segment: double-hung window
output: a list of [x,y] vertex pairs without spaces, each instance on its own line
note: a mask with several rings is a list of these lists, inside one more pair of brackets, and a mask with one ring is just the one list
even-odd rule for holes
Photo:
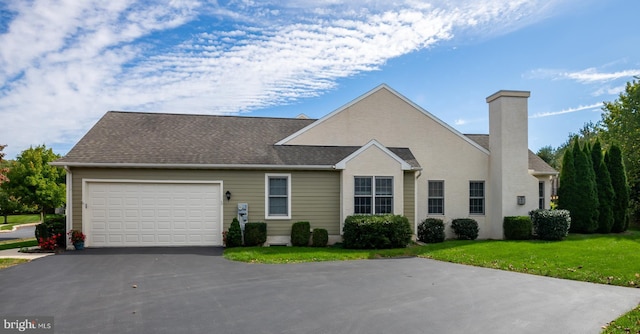
[[432,180],[428,180],[428,214],[435,214],[444,215],[444,181]]
[[379,176],[356,176],[354,179],[354,214],[382,214],[393,213],[393,177]]
[[539,209],[545,209],[545,182],[539,182]]
[[265,179],[266,219],[290,219],[291,215],[291,179],[290,174],[266,174]]
[[477,214],[482,215],[485,211],[485,185],[484,181],[470,181],[469,186],[469,214]]

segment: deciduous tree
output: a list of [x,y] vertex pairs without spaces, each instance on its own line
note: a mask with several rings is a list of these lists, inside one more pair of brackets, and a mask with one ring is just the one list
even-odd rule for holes
[[62,206],[65,202],[66,187],[65,184],[65,170],[50,165],[48,164],[61,157],[43,145],[42,146],[32,147],[24,151],[19,155],[7,174],[10,181],[3,184],[3,189],[26,205],[32,205],[37,207],[41,213],[41,217],[43,220],[45,210]]

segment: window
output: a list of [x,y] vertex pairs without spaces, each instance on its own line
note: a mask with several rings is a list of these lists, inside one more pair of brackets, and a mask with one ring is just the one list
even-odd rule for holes
[[484,181],[470,181],[469,194],[469,214],[484,214],[485,199],[484,196]]
[[545,209],[545,182],[539,182],[539,209]]
[[428,214],[444,214],[444,181],[431,181],[431,179],[428,183]]
[[388,177],[377,176],[375,177],[355,177],[354,182],[354,214],[382,214],[393,213],[393,177]]
[[267,219],[290,219],[291,213],[290,206],[291,194],[290,174],[266,174],[265,178],[266,216]]

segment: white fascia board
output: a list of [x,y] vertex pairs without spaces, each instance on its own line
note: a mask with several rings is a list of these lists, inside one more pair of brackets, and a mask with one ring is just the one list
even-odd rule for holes
[[72,162],[52,162],[48,164],[53,166],[72,167],[103,168],[144,168],[167,169],[260,169],[305,170],[330,170],[334,169],[334,165],[276,165],[254,164],[169,164],[147,163],[94,163]]
[[384,146],[374,139],[363,146],[339,162],[335,165],[335,169],[343,170],[346,169],[346,164],[351,160],[367,150],[372,146],[375,146],[385,153],[390,157],[400,163],[402,170],[411,170],[413,169],[411,165]]
[[382,89],[386,89],[399,98],[439,124],[465,141],[475,147],[482,152],[488,155],[491,153],[488,150],[469,138],[426,110],[393,89],[384,83],[346,104],[305,127],[289,136],[274,144],[277,145],[284,145],[291,140],[299,136],[305,132],[326,121],[326,120],[343,111],[378,91]]

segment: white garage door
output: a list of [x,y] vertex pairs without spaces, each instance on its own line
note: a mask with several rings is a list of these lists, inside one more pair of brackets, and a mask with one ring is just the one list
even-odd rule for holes
[[83,220],[86,224],[85,231],[87,235],[86,245],[90,247],[153,246],[181,246],[196,245],[201,246],[222,245],[221,234],[221,212],[220,183],[166,183],[134,182],[87,182]]

